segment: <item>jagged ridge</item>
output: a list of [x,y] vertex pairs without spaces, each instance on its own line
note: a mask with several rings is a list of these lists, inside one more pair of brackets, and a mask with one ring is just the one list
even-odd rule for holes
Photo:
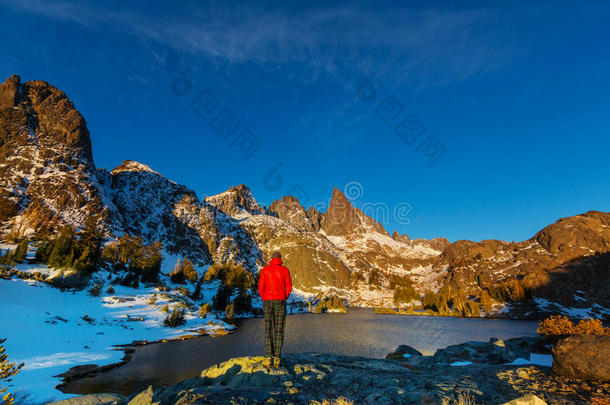
[[[610,298],[599,289],[607,286],[603,270],[604,257],[610,250],[610,213],[591,212],[560,220],[542,230],[529,240],[517,243],[492,240],[479,242],[459,241],[450,244],[444,237],[431,240],[414,239],[395,233],[391,237],[383,226],[352,205],[342,192],[335,188],[328,209],[323,214],[312,207],[306,210],[293,195],[282,197],[265,210],[245,185],[234,186],[225,192],[199,200],[192,190],[166,178],[143,163],[127,160],[110,172],[95,167],[86,122],[65,94],[46,82],[36,81],[22,83],[17,75],[0,85],[0,196],[3,206],[10,206],[0,232],[21,236],[37,232],[52,232],[62,225],[81,226],[88,217],[94,216],[109,236],[127,233],[142,236],[146,241],[161,240],[170,252],[187,257],[199,264],[228,263],[241,264],[253,272],[263,265],[274,249],[281,249],[298,289],[311,292],[334,292],[349,298],[352,304],[385,305],[393,300],[388,281],[394,276],[409,276],[419,291],[437,290],[444,285],[476,295],[481,289],[500,282],[519,283],[543,294],[558,296],[566,303],[574,301],[574,290],[586,282],[573,283],[578,268],[601,269],[593,271],[592,295],[598,304],[607,307]],[[558,285],[550,293],[542,288],[553,281]],[[369,285],[372,278],[377,280],[376,286]]]

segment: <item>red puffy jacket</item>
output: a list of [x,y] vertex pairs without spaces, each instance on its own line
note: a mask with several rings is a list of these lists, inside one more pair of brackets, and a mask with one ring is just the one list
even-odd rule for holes
[[258,289],[259,293],[263,300],[286,300],[290,294],[292,289],[290,274],[288,268],[282,266],[282,260],[279,258],[273,258],[268,266],[266,266],[261,270]]

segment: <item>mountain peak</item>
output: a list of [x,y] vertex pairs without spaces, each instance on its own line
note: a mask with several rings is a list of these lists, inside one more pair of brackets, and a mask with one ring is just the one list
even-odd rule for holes
[[317,231],[319,228],[319,223],[316,228],[316,224],[320,220],[314,216],[313,219],[300,203],[296,197],[292,196],[284,196],[279,200],[275,200],[270,206],[268,210],[268,215],[272,215],[290,223],[300,229],[308,231]]
[[[17,122],[21,129],[26,131],[30,136],[25,137],[26,142],[47,148],[71,148],[70,155],[81,159],[84,163],[93,166],[93,162],[89,132],[85,120],[65,93],[45,81],[29,81],[22,84],[19,75],[13,75],[0,85],[0,127],[12,127]],[[24,143],[18,136],[9,136],[4,144]],[[15,134],[21,131],[16,128],[10,134]]]
[[111,174],[117,174],[123,172],[148,172],[156,174],[160,174],[152,169],[147,165],[133,160],[125,160],[122,164],[118,166],[111,171]]
[[[60,225],[78,226],[86,218],[99,214],[109,224],[115,224],[116,217],[97,181],[93,181],[97,175],[93,160],[89,133],[85,120],[64,92],[44,81],[29,81],[22,84],[20,76],[13,75],[0,85],[0,194],[11,196],[20,212],[20,222],[34,228],[51,230]],[[25,225],[18,225],[26,229]]]
[[205,198],[205,201],[219,210],[232,217],[237,218],[252,215],[264,214],[266,212],[263,209],[254,198],[249,188],[245,184],[234,186],[222,193]]
[[372,232],[377,232],[383,234],[387,234],[387,232],[380,223],[367,215],[361,210],[353,206],[349,199],[335,186],[329,206],[324,215],[322,220],[321,227],[327,235],[334,236],[343,236],[357,232],[363,233]]
[[333,190],[332,196],[332,200],[341,201],[349,203],[351,206],[351,204],[343,192],[336,187],[334,187]]

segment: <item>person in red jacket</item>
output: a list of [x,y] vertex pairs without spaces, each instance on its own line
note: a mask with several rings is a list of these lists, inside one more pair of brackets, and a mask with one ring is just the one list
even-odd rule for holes
[[266,357],[264,363],[267,367],[271,366],[271,360],[273,357],[273,367],[279,367],[281,351],[283,343],[286,312],[286,300],[290,295],[292,288],[290,274],[288,268],[282,266],[281,254],[277,251],[272,253],[272,258],[269,265],[264,267],[261,271],[259,281],[258,290],[263,301],[263,305],[265,328],[265,339]]

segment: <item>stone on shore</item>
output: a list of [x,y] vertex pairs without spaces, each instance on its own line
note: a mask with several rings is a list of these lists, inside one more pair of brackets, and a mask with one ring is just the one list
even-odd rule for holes
[[610,382],[610,336],[577,335],[568,337],[559,341],[554,347],[552,351],[553,357],[553,372],[561,376],[586,380],[594,380],[606,382]]
[[401,361],[406,359],[404,358],[409,358],[413,356],[424,356],[421,352],[410,346],[406,345],[399,345],[395,351],[386,355],[385,359],[397,360]]
[[127,398],[121,395],[117,394],[111,394],[102,393],[98,394],[92,394],[80,396],[58,401],[51,403],[47,405],[122,405],[127,403]]
[[492,337],[489,342],[468,342],[456,345],[449,346],[443,349],[438,349],[434,355],[434,359],[436,362],[449,364],[457,362],[470,362],[480,364],[504,364],[513,362],[516,358],[522,358],[529,361],[530,356],[529,351],[516,342],[506,341]]
[[510,401],[503,404],[501,405],[547,405],[547,404],[544,400],[534,395],[530,394]]
[[155,400],[153,388],[152,386],[148,386],[148,388],[137,395],[131,399],[127,405],[160,405],[161,403]]

